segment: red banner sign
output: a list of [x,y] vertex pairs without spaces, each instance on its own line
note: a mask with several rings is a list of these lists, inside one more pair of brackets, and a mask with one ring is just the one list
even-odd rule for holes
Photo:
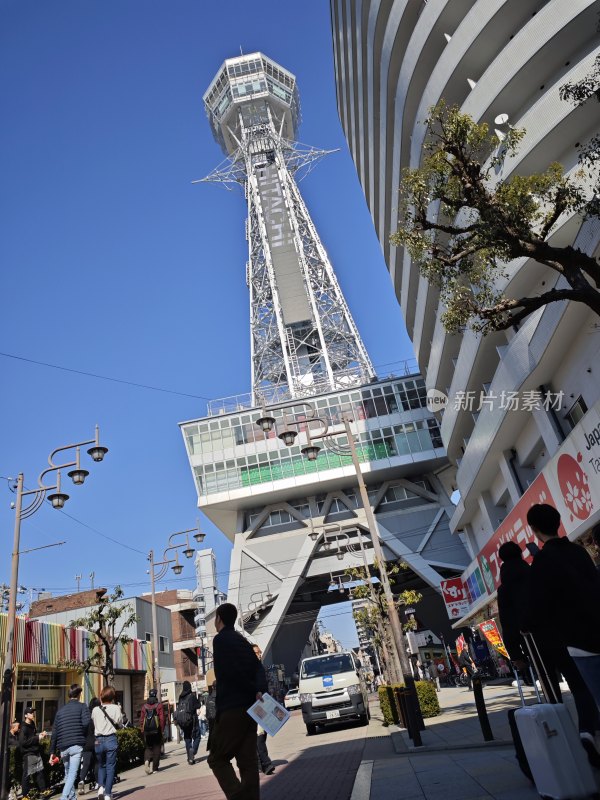
[[462,578],[458,577],[441,581],[441,588],[448,615],[450,619],[457,619],[467,612],[469,605],[469,601]]
[[[540,544],[528,525],[526,519],[529,508],[533,505],[539,503],[547,503],[556,507],[555,502],[545,477],[542,472],[534,481],[509,513],[490,539],[478,554],[478,558],[485,583],[490,594],[500,585],[500,570],[501,562],[498,556],[498,550],[503,543],[510,541],[514,541],[523,549],[530,543]],[[561,524],[558,535],[565,535],[566,531]],[[532,558],[528,555],[527,560]]]

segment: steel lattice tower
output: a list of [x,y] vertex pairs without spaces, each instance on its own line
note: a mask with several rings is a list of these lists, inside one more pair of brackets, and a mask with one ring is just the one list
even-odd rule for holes
[[226,60],[204,95],[204,102],[214,135],[227,156],[227,161],[203,180],[243,185],[248,207],[246,233],[249,249],[247,281],[250,291],[252,390],[255,403],[307,396],[368,383],[375,374],[328,257],[297,186],[296,177],[306,174],[326,151],[301,146],[295,141],[299,118],[299,98],[294,76],[259,52]]

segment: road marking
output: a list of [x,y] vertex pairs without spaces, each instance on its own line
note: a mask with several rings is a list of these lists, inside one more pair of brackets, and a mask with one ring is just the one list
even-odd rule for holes
[[362,761],[357,772],[350,800],[370,800],[371,786],[371,780],[374,761]]

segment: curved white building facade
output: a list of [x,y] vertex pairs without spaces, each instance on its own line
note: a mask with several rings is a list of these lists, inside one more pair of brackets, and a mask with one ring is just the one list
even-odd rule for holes
[[[599,0],[363,0],[330,0],[339,115],[427,387],[442,391],[451,398],[441,420],[441,435],[455,469],[450,489],[459,489],[460,499],[452,520],[453,531],[465,530],[474,560],[519,506],[520,499],[541,473],[553,469],[574,433],[585,446],[581,425],[591,433],[600,394],[600,318],[580,304],[560,302],[532,314],[516,332],[512,330],[483,337],[472,332],[450,335],[442,327],[438,292],[422,278],[406,252],[389,244],[389,236],[398,228],[398,189],[403,169],[420,165],[427,110],[442,99],[492,126],[499,115],[506,114],[511,125],[527,130],[517,155],[505,165],[504,176],[540,171],[556,160],[568,170],[576,169],[578,147],[599,130],[600,107],[595,100],[577,109],[559,98],[560,86],[586,76],[600,51]],[[600,220],[584,221],[576,215],[562,217],[552,240],[560,244],[574,244],[586,253],[599,255]],[[556,272],[521,260],[510,264],[507,294],[536,294],[557,283]],[[569,536],[580,537],[600,518],[600,499],[580,517],[569,509],[555,471],[556,488],[551,497],[567,521]],[[592,494],[599,490],[600,441],[598,451],[581,453]],[[516,392],[517,406],[506,399]]]

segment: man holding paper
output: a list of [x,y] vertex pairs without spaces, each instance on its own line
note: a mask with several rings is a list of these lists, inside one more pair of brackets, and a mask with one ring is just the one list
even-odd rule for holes
[[[215,726],[211,738],[211,747],[208,763],[228,800],[259,800],[260,794],[256,743],[257,737],[257,725],[247,712],[248,708],[262,698],[262,693],[267,691],[266,676],[262,664],[256,656],[251,645],[234,627],[238,609],[233,604],[225,603],[216,608],[215,624],[218,632],[213,641],[214,668],[217,685]],[[230,761],[235,757],[240,775],[239,779]]]

